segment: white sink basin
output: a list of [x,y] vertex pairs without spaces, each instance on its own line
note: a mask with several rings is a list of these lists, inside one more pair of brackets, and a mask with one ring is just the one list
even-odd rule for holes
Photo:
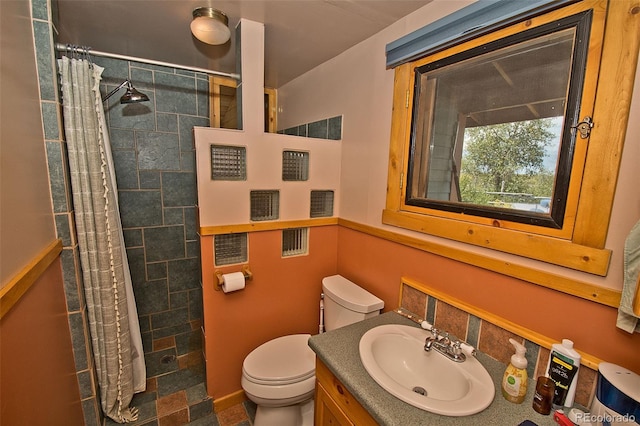
[[360,340],[359,347],[360,356],[366,370],[377,383],[388,392],[403,401],[426,411],[449,416],[464,416],[477,413],[488,407],[493,400],[495,392],[493,381],[486,370],[474,356],[467,356],[465,362],[457,363],[434,350],[428,352],[424,351],[425,339],[432,333],[419,328],[402,325],[382,325],[367,331]]

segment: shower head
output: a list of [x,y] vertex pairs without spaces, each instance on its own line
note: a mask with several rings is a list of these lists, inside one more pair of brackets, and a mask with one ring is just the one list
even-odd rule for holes
[[132,82],[128,79],[123,82],[116,88],[106,95],[102,100],[104,102],[117,92],[117,91],[126,86],[126,92],[120,99],[120,104],[135,103],[140,102],[149,101],[148,96],[140,92],[132,86]]
[[140,92],[132,86],[131,82],[129,80],[125,94],[120,98],[120,104],[131,103],[135,103],[140,102],[149,101],[148,96]]

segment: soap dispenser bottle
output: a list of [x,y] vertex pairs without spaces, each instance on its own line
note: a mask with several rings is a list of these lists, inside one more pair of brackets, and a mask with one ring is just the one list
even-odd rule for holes
[[525,397],[527,389],[527,360],[525,357],[526,347],[510,337],[509,341],[514,347],[516,352],[511,358],[510,363],[505,371],[502,382],[502,393],[505,399],[516,404],[522,403]]

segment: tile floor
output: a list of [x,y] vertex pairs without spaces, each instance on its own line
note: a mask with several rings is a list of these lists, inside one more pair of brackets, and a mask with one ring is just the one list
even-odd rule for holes
[[[206,394],[204,365],[198,352],[182,356],[165,363],[169,365],[164,373],[148,378],[146,391],[135,395],[131,405],[138,408],[139,416],[137,421],[128,425],[135,426],[179,426],[183,425],[204,426],[251,426],[255,417],[255,405],[249,401],[229,408],[217,413],[213,412],[213,400]],[[110,419],[105,419],[104,426],[114,426],[119,425]],[[147,365],[147,371],[151,370],[156,367]]]

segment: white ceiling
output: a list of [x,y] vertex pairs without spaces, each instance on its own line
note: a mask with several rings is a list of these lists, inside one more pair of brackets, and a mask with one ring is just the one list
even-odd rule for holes
[[[100,51],[144,58],[231,73],[235,72],[235,54],[234,29],[240,18],[265,23],[265,86],[277,88],[369,37],[433,0],[222,0],[213,2],[209,0],[58,0],[58,42],[86,46]],[[231,41],[221,46],[209,46],[195,39],[189,29],[193,8],[211,6],[227,13],[232,34]]]

